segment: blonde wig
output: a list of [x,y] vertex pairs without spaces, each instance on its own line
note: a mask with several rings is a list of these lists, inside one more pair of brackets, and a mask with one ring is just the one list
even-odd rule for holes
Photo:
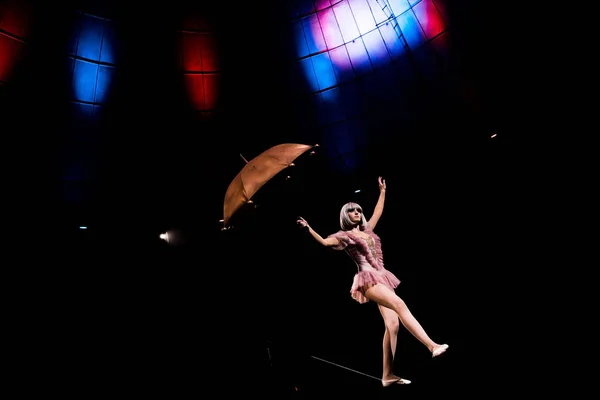
[[363,231],[367,228],[367,221],[362,209],[362,208],[358,203],[350,202],[345,204],[342,208],[340,212],[340,225],[342,230],[347,231],[352,229],[357,225],[351,221],[348,214],[356,209],[360,210],[361,216],[361,220],[358,225],[360,230]]

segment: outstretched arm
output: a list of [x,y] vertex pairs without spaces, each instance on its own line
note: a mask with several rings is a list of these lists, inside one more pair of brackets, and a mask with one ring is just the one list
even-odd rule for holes
[[298,217],[297,223],[304,227],[308,229],[308,231],[314,239],[322,245],[325,246],[329,247],[336,246],[339,244],[339,240],[333,237],[329,237],[325,239],[320,236],[317,232],[312,229],[306,221],[302,217]]
[[371,217],[368,222],[370,229],[374,230],[376,225],[380,218],[382,214],[384,206],[386,189],[386,185],[385,180],[380,177],[378,179],[380,194],[372,216]]

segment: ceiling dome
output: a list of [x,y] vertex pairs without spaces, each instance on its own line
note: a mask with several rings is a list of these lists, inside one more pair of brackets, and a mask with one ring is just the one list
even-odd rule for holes
[[323,150],[332,158],[332,162],[341,172],[352,173],[372,160],[365,160],[363,147],[384,146],[403,137],[409,137],[423,130],[419,116],[426,114],[439,105],[443,96],[460,96],[450,90],[450,83],[443,81],[444,69],[448,61],[450,20],[443,0],[322,0],[295,2],[291,18],[294,51],[299,75],[296,91],[307,99],[310,106],[299,120],[307,130],[318,130]]

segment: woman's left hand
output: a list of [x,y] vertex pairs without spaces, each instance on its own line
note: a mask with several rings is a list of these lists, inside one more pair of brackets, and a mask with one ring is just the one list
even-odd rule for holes
[[384,178],[383,180],[381,176],[378,179],[379,187],[380,191],[385,191],[386,189],[386,184]]

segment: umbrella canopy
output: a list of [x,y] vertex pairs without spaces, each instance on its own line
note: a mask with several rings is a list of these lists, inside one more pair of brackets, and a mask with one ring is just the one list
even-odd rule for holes
[[248,162],[236,176],[230,184],[225,195],[223,212],[224,212],[223,223],[226,227],[230,219],[237,210],[245,204],[249,202],[253,195],[268,181],[281,171],[290,166],[295,159],[308,150],[316,146],[294,143],[284,143],[272,147],[262,153]]

